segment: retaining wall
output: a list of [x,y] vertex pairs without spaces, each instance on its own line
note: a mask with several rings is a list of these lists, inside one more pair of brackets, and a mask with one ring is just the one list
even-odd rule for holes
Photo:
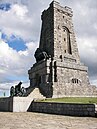
[[0,98],[0,111],[5,112],[9,112],[13,111],[13,98],[7,97],[9,98]]
[[27,112],[28,108],[30,107],[31,103],[33,100],[32,98],[28,97],[9,97],[7,98],[0,98],[0,111],[3,112]]
[[67,103],[69,104],[65,103],[59,103],[43,102],[32,102],[32,104],[30,106],[28,111],[35,112],[45,113],[54,114],[66,115],[75,116],[95,116],[95,105],[93,104],[77,104]]
[[82,104],[66,103],[62,103],[40,102],[33,102],[33,99],[32,98],[22,97],[9,97],[7,98],[0,98],[0,111],[11,112],[27,112],[25,111],[36,112],[44,113],[55,114],[63,115],[78,116],[93,116],[91,117],[95,116],[95,112],[97,113],[96,107],[97,105],[93,104]]

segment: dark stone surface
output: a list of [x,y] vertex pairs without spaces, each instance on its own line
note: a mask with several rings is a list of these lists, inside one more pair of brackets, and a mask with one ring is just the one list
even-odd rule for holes
[[16,87],[12,86],[10,89],[10,95],[11,97],[18,96],[25,96],[26,92],[26,88],[22,87],[21,88],[22,82],[19,82],[18,85],[14,86]]
[[32,102],[32,104],[30,106],[28,111],[35,112],[45,113],[52,114],[66,115],[73,116],[89,116],[94,117],[95,115],[95,105],[93,104],[82,104],[66,103],[61,103],[45,102]]
[[44,59],[45,59],[45,60],[49,58],[48,54],[46,53],[48,52],[43,51],[39,48],[36,49],[38,50],[36,50],[34,55],[36,59],[36,62],[38,62]]

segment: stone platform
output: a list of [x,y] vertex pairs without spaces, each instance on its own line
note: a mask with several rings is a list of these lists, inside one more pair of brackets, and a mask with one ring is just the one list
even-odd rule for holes
[[14,97],[0,98],[0,111],[11,112],[27,112],[29,108],[30,104],[31,106],[32,101],[39,99],[44,99],[44,98],[40,93],[38,89],[39,88],[35,88],[32,92],[30,91],[28,95],[26,96],[28,97]]
[[42,102],[34,102],[34,99],[36,98],[28,97],[11,97],[7,98],[1,98],[0,101],[0,112],[37,112],[41,113],[54,114],[62,115],[75,116],[88,116],[95,117],[97,112],[97,105],[93,104],[83,104],[67,103],[58,103]]

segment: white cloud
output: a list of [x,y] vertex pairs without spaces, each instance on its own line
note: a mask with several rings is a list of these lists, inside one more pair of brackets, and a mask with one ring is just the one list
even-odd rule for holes
[[22,19],[23,18],[25,17],[28,12],[28,10],[26,6],[22,6],[22,8],[20,5],[16,4],[12,6],[12,8],[13,14],[14,14],[18,17]]
[[96,77],[97,79],[97,39],[92,37],[87,37],[89,38],[84,38],[80,39],[82,38],[76,39],[78,40],[78,44],[80,56],[82,61],[87,65],[89,69],[89,73],[90,77],[92,80],[92,82],[94,78],[94,81]]
[[30,17],[29,15],[28,17],[28,11],[27,7],[23,5],[19,5],[15,4],[16,5],[12,5],[11,9],[8,11],[2,11],[1,9],[0,14],[1,19],[0,22],[0,27],[5,34],[9,35],[9,36],[13,34],[18,36],[24,39],[24,40],[28,40],[31,39],[31,35],[30,30],[31,30],[33,25],[33,21]]
[[0,77],[1,75],[0,80],[0,82],[2,82],[6,81],[7,78],[11,76],[18,76],[22,77],[23,76],[28,76],[28,70],[34,62],[35,60],[33,54],[34,56],[34,52],[37,46],[37,43],[35,43],[31,42],[26,44],[27,45],[27,49],[25,51],[21,51],[17,52],[17,51],[9,47],[8,44],[3,41],[0,41]]

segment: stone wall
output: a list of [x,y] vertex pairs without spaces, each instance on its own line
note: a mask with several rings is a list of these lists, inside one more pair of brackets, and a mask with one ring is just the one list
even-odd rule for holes
[[95,105],[93,104],[79,104],[67,103],[69,104],[65,103],[59,103],[43,102],[32,102],[31,106],[30,106],[28,111],[35,112],[45,113],[52,114],[66,115],[77,116],[93,116],[91,117],[95,116]]
[[0,111],[8,112],[9,111],[13,111],[13,98],[8,98],[10,97],[6,98],[0,98]]
[[33,100],[33,98],[27,97],[10,97],[6,98],[0,98],[0,111],[3,112],[26,112],[28,109],[30,105]]
[[95,116],[95,112],[97,115],[97,105],[91,104],[79,104],[67,103],[69,104],[65,103],[58,103],[42,102],[33,102],[33,99],[35,98],[29,97],[10,97],[6,98],[0,98],[0,112],[28,112],[26,111],[31,112],[38,112],[43,113],[56,114],[63,115],[80,116]]
[[42,18],[42,25],[41,30],[40,41],[39,48],[43,51],[44,51],[49,55],[54,56],[54,28],[53,30],[54,26],[54,19],[53,21],[54,17],[54,14],[53,7],[54,6],[50,7],[46,10],[45,9],[42,13],[41,20]]
[[55,2],[53,3],[52,3],[54,7],[54,50],[55,58],[57,58],[58,59],[61,54],[64,59],[65,54],[66,56],[67,54],[67,57],[71,56],[71,58],[76,60],[78,64],[79,62],[80,64],[80,60],[77,46],[74,30],[72,19],[73,13],[72,9],[66,6],[64,7],[62,7],[59,3]]

